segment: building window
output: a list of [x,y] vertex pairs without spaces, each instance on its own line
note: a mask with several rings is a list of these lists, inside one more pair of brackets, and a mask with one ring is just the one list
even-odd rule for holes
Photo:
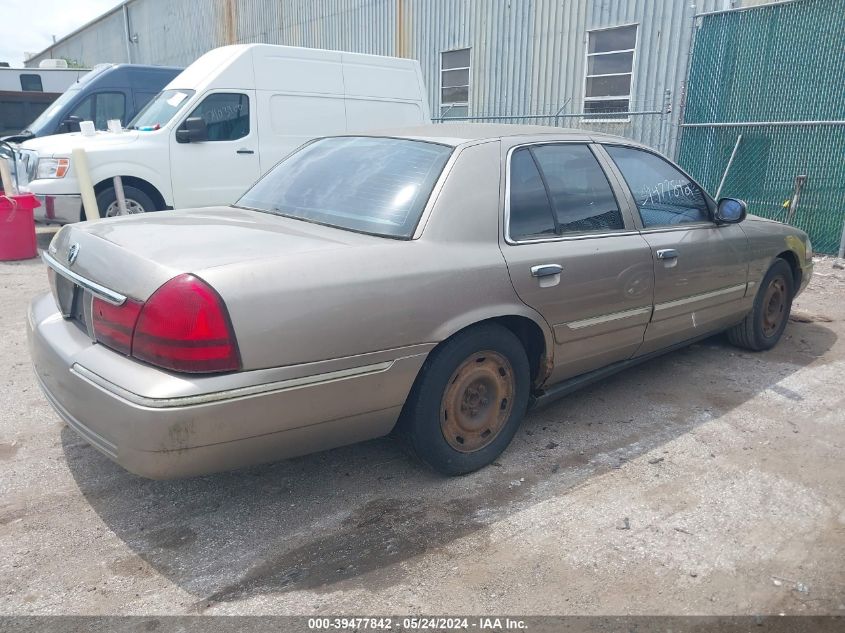
[[627,120],[626,112],[630,111],[633,65],[637,39],[637,24],[621,27],[589,31],[587,48],[584,111],[591,119],[612,120]]
[[21,91],[34,91],[43,92],[42,81],[40,75],[34,74],[21,74],[20,77]]
[[440,91],[441,117],[468,117],[469,101],[470,69],[470,48],[441,52]]

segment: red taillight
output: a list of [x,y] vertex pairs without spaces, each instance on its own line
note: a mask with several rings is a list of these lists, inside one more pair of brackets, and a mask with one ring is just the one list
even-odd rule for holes
[[120,305],[114,305],[96,297],[92,301],[93,325],[95,340],[125,355],[131,355],[132,339],[135,325],[144,303],[129,299]]
[[227,310],[220,296],[204,281],[192,275],[182,274],[164,284],[143,304],[134,331],[131,354],[138,359],[165,368],[183,372],[202,373],[232,371],[240,369],[239,353]]

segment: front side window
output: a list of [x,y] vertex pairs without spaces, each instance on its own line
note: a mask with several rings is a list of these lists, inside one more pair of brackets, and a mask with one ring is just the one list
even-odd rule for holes
[[645,228],[691,223],[710,222],[710,215],[705,196],[699,187],[683,173],[664,159],[650,152],[629,147],[607,146],[605,148],[621,172],[630,189],[639,211],[642,222]]
[[254,185],[235,205],[329,226],[387,237],[407,239],[412,236],[434,186],[452,151],[451,147],[429,142],[377,137],[331,137],[318,140],[305,146],[285,159]]
[[464,49],[442,52],[441,57],[440,89],[441,117],[468,117],[471,55],[471,48]]
[[115,92],[113,93],[97,93],[90,95],[84,99],[71,111],[70,116],[77,117],[82,121],[93,121],[97,130],[106,130],[108,119],[118,119],[122,120],[125,115],[125,96],[121,93]]
[[20,77],[21,91],[32,91],[43,92],[42,81],[40,75],[34,74],[21,74]]
[[509,233],[511,238],[517,240],[572,233],[618,231],[625,227],[621,211],[605,174],[589,147],[583,144],[546,144],[517,149],[512,156],[510,174],[510,214]]
[[606,120],[626,120],[630,107],[634,55],[637,41],[637,25],[621,27],[588,32],[588,49],[587,47],[584,111],[590,118]]
[[89,95],[73,108],[69,115],[71,117],[77,117],[82,121],[93,121],[94,101],[94,95]]
[[240,139],[248,135],[250,127],[249,112],[249,100],[247,95],[239,93],[217,93],[207,96],[187,117],[201,117],[206,123],[208,132],[208,141],[228,141]]

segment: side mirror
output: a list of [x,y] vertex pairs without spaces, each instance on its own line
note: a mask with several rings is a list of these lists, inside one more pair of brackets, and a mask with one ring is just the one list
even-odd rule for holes
[[82,120],[80,116],[68,116],[62,123],[62,125],[67,132],[80,132],[80,124]]
[[178,129],[175,136],[177,142],[182,143],[189,143],[202,142],[208,139],[207,123],[200,117],[189,117],[184,123],[182,128]]
[[747,214],[747,204],[742,200],[731,198],[723,198],[719,200],[716,212],[716,221],[720,224],[735,224],[744,220]]

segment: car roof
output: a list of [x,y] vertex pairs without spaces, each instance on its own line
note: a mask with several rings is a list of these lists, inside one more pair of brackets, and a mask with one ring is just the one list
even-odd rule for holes
[[367,136],[384,136],[432,141],[456,146],[473,141],[496,140],[504,138],[549,136],[557,140],[582,140],[586,137],[597,140],[635,145],[640,144],[627,138],[588,130],[524,124],[452,123],[433,124],[368,131]]

